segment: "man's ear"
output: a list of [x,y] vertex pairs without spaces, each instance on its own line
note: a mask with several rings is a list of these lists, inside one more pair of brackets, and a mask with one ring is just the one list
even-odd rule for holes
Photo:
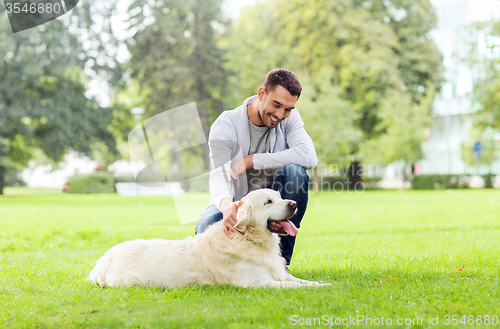
[[239,201],[242,204],[239,204],[239,209],[237,214],[237,218],[238,222],[236,223],[235,228],[241,231],[245,231],[247,226],[250,222],[252,217],[251,208],[249,205],[243,205],[243,202]]
[[264,95],[266,90],[264,86],[261,86],[258,90],[258,94],[257,94],[260,102],[261,101],[262,101]]

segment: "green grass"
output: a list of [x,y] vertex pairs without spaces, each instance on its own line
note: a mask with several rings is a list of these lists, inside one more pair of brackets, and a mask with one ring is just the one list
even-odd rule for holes
[[[468,324],[445,326],[445,316],[457,315],[457,323],[466,315],[500,315],[499,269],[500,261],[500,193],[496,190],[467,190],[439,191],[369,191],[362,193],[323,193],[310,196],[309,207],[301,227],[291,268],[292,273],[299,278],[329,282],[332,286],[291,290],[245,289],[228,286],[186,287],[170,290],[147,288],[100,288],[85,280],[95,261],[108,249],[119,242],[136,238],[153,238],[180,239],[193,233],[194,225],[176,226],[176,213],[172,199],[165,197],[139,197],[125,198],[113,195],[18,195],[9,191],[0,200],[0,327],[69,328],[73,327],[246,328],[285,328],[310,326],[293,325],[290,317],[296,314],[295,320],[321,317],[346,318],[364,315],[372,319],[389,318],[396,324],[397,319],[420,318],[423,324],[403,327],[428,328],[428,318],[439,316],[439,327],[472,327]],[[201,203],[207,195],[189,195],[190,203]],[[365,327],[366,321],[354,327]]]

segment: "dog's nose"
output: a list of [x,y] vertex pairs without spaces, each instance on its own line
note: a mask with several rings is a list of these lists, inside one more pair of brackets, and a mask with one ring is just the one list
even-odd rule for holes
[[297,205],[295,201],[289,201],[288,203],[289,207],[293,209],[294,210],[296,209]]

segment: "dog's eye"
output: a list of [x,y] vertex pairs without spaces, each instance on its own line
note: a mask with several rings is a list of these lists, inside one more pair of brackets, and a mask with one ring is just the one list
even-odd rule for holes
[[267,200],[265,204],[264,205],[272,204],[272,200]]

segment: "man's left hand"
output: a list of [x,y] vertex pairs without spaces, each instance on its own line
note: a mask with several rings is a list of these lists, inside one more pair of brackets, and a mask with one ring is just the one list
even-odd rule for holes
[[231,177],[237,180],[239,179],[239,175],[240,175],[245,171],[251,168],[253,164],[253,154],[251,154],[239,160],[232,164],[231,169],[231,174],[230,172]]

